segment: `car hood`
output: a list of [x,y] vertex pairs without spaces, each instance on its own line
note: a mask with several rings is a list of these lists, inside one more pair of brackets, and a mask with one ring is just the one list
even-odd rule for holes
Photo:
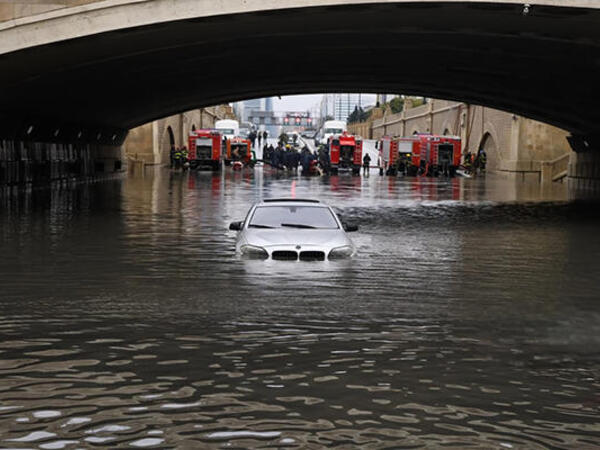
[[266,230],[256,229],[246,231],[246,241],[250,244],[264,247],[284,245],[311,245],[332,247],[343,245],[352,245],[344,232],[338,229],[334,230],[325,230],[303,229],[285,228],[283,229],[270,229]]

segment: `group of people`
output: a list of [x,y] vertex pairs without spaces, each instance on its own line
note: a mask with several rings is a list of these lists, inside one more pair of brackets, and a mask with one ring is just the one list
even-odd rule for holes
[[189,154],[188,150],[186,146],[181,147],[171,146],[170,152],[169,157],[170,155],[170,168],[174,169],[185,168],[188,162],[188,158]]
[[[287,143],[283,139],[278,142],[277,146],[264,144],[263,151],[263,162],[278,170],[297,171],[300,166],[302,175],[309,175],[330,174],[331,165],[329,151],[326,146],[320,146],[317,151],[312,152],[306,145],[300,150],[294,145]],[[368,177],[370,168],[371,158],[368,153],[363,156],[363,172]]]
[[270,144],[265,143],[263,149],[263,161],[267,164],[274,168],[281,170],[297,171],[301,166],[303,175],[311,175],[316,174],[316,167],[317,157],[306,145],[299,151],[295,146],[279,141],[276,147]]
[[262,131],[258,130],[259,131],[253,130],[248,134],[248,138],[251,142],[253,147],[256,148],[256,144],[258,143],[258,148],[260,148],[263,142],[266,146],[268,137],[268,133],[266,130]]
[[466,170],[474,174],[485,172],[487,161],[487,155],[484,149],[482,148],[478,150],[477,155],[473,158],[473,153],[469,152],[465,154],[463,164]]

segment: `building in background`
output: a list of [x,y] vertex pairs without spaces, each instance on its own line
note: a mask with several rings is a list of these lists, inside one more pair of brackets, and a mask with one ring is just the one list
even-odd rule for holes
[[250,122],[249,117],[256,111],[261,111],[265,109],[263,109],[264,99],[258,98],[260,99],[253,99],[237,102],[233,104],[233,108],[235,112],[237,117],[240,118],[241,122]]
[[323,120],[327,117],[330,117],[336,120],[346,121],[349,115],[353,112],[356,107],[360,107],[364,108],[375,105],[376,101],[376,95],[372,94],[361,94],[339,93],[333,94],[325,94],[321,100],[320,111],[321,120]]

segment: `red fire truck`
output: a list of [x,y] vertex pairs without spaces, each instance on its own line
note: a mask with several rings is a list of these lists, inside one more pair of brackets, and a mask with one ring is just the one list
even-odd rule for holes
[[427,134],[418,134],[411,137],[395,138],[384,137],[379,142],[380,156],[389,175],[395,175],[399,169],[408,175],[420,174],[430,176],[444,175],[449,176],[454,176],[460,164],[462,150],[460,137],[452,136],[442,136]]
[[226,140],[226,152],[225,161],[228,166],[232,163],[239,162],[245,165],[250,165],[252,162],[252,146],[250,140],[238,137],[234,137],[234,138]]
[[213,130],[202,129],[196,130],[190,133],[188,144],[189,153],[188,156],[190,164],[190,168],[194,169],[207,168],[218,171],[221,167],[222,140],[220,133]]
[[329,137],[328,145],[329,149],[330,164],[332,173],[337,174],[339,170],[351,170],[354,175],[359,175],[362,162],[362,149],[363,143],[361,139],[353,135],[349,135],[345,132],[340,135],[334,135]]

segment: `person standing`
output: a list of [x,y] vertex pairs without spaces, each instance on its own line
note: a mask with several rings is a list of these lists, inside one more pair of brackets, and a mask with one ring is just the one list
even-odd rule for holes
[[170,161],[170,168],[173,169],[175,164],[175,157],[176,149],[174,145],[172,145],[170,149],[170,155],[169,153]]
[[368,176],[370,173],[370,165],[371,159],[369,154],[367,152],[363,158],[363,175]]
[[268,132],[269,131],[265,130],[263,132],[263,140],[266,146],[268,137]]
[[259,147],[261,147],[262,136],[262,132],[259,130],[257,134],[258,146]]

